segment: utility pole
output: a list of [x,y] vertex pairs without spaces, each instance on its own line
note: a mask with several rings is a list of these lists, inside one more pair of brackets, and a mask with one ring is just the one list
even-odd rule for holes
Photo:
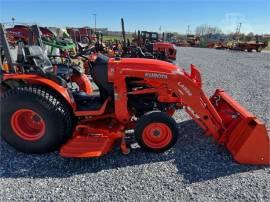
[[15,19],[14,15],[11,19],[13,23],[13,28],[14,26]]
[[187,35],[191,34],[190,33],[190,25],[188,25],[187,28]]
[[96,14],[93,14],[94,18],[94,23],[95,21],[94,28],[94,32],[96,32]]
[[240,21],[239,28],[239,33],[240,35],[242,23]]
[[236,37],[238,41],[240,37],[240,34],[242,23],[240,22],[238,26],[237,24],[236,33]]
[[238,26],[237,24],[236,33],[239,34],[240,34],[242,23],[240,22]]

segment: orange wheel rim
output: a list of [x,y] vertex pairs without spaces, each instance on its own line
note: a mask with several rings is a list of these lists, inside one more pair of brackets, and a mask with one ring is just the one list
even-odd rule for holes
[[45,123],[42,117],[37,113],[32,110],[28,109],[20,109],[13,113],[12,117],[11,118],[11,125],[12,129],[17,136],[25,140],[30,141],[36,141],[40,139],[44,136],[45,132]]
[[143,131],[142,138],[145,144],[146,145],[151,148],[157,149],[166,147],[171,141],[173,137],[171,129],[166,124],[162,123],[152,123],[145,127]]

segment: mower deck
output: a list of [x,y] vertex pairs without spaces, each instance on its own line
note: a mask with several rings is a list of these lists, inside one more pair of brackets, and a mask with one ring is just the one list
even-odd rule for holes
[[73,137],[70,141],[63,146],[62,147],[60,151],[61,156],[66,157],[99,157],[107,153],[113,145],[113,143],[110,138],[102,136],[103,135],[89,136],[79,136],[81,135]]
[[[92,157],[98,157],[102,156],[107,153],[113,149],[115,143],[119,140],[118,142],[124,141],[124,134],[121,129],[120,125],[108,119],[107,121],[101,122],[98,121],[94,122],[91,121],[89,122],[86,120],[80,123],[76,128],[72,138],[65,144],[61,147],[60,152],[61,156],[66,157],[77,157],[81,158]],[[125,148],[121,147],[124,152]],[[86,127],[86,123],[88,123],[87,125]]]

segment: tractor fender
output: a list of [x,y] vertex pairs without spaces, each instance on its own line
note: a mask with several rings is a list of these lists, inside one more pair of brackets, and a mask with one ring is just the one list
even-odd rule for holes
[[63,87],[57,83],[51,80],[44,77],[38,75],[28,74],[4,74],[2,83],[7,83],[7,84],[11,83],[12,80],[17,82],[15,83],[22,82],[22,81],[31,85],[41,85],[47,87],[52,90],[56,92],[59,96],[63,97],[66,102],[67,102],[69,106],[71,106],[74,111],[76,110],[76,104],[72,95],[70,91],[69,93],[69,90]]

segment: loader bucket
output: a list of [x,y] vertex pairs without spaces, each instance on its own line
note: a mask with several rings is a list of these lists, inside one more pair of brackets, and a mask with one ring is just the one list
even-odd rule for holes
[[220,116],[222,120],[223,124],[223,129],[222,134],[218,140],[222,144],[227,148],[237,162],[245,164],[253,164],[270,165],[270,141],[265,124],[258,120],[254,115],[249,112],[225,92],[218,89],[215,93],[210,99],[211,102]]

